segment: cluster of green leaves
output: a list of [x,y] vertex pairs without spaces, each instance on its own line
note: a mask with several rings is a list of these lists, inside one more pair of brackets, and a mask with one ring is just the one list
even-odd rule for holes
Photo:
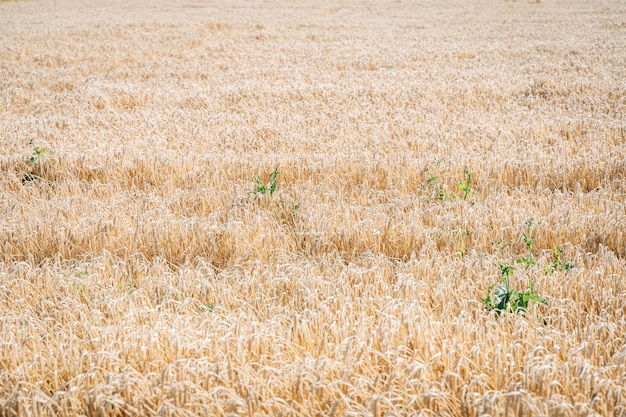
[[567,271],[573,269],[574,265],[568,262],[563,262],[561,258],[563,253],[562,249],[557,247],[553,251],[554,256],[555,260],[546,266],[545,271],[549,276],[556,271]]
[[[251,193],[257,198],[264,196],[271,196],[276,192],[278,185],[278,180],[280,173],[277,165],[272,172],[268,176],[268,182],[264,183],[258,174],[254,179],[254,187]],[[282,199],[274,202],[274,215],[281,224],[285,224],[295,226],[299,204],[293,203],[289,203]]]
[[28,161],[28,166],[33,167],[37,165],[43,157],[46,151],[46,148],[35,148],[32,155],[31,156]]
[[523,236],[524,241],[529,251],[529,254],[523,257],[516,259],[515,263],[524,263],[527,270],[529,267],[537,264],[537,261],[534,255],[534,243],[532,239],[529,234],[524,233]]
[[513,266],[502,264],[499,266],[502,283],[496,286],[492,285],[489,290],[487,297],[482,298],[481,300],[488,311],[495,310],[498,316],[505,311],[520,312],[525,312],[528,308],[530,301],[541,303],[547,305],[546,300],[536,294],[532,280],[529,283],[528,289],[524,291],[518,291],[512,288],[510,282],[515,270]]
[[[529,302],[536,302],[548,305],[545,299],[536,294],[532,279],[529,283],[529,287],[524,291],[517,291],[511,287],[511,279],[514,275],[515,269],[512,265],[500,264],[499,266],[501,279],[502,283],[498,285],[492,285],[489,289],[487,297],[481,299],[486,310],[490,311],[495,310],[498,316],[504,311],[525,312],[528,308]],[[538,264],[535,254],[535,243],[531,235],[531,231],[533,224],[533,219],[526,222],[527,231],[522,236],[529,253],[514,260],[516,264],[523,264],[527,269]],[[562,260],[563,249],[557,248],[553,249],[554,261],[545,266],[545,273],[549,275],[556,271],[566,271],[572,269],[573,265]]]
[[472,173],[470,169],[466,165],[465,170],[466,179],[459,181],[458,185],[459,193],[458,197],[465,200],[469,197],[475,197],[475,191],[471,188],[472,184]]
[[277,183],[279,175],[279,169],[277,165],[274,170],[269,175],[269,179],[268,183],[264,183],[258,175],[254,178],[255,185],[252,194],[258,197],[266,195],[273,195],[277,188]]
[[209,314],[224,314],[227,312],[226,311],[223,304],[215,304],[214,302],[210,302],[210,303],[205,304],[200,307],[200,313]]
[[[28,167],[30,167],[30,171],[24,174],[22,178],[22,184],[32,181],[38,177],[37,172],[39,165],[44,158],[47,151],[47,149],[42,147],[34,147],[33,152],[29,158],[27,162]],[[31,140],[29,145],[33,145],[33,141]]]
[[[528,254],[515,260],[516,263],[524,263],[527,270],[531,266],[537,265],[537,261],[534,254],[534,242],[530,235],[530,230],[533,224],[533,220],[526,221],[527,231],[528,232],[523,234],[523,239],[528,250]],[[545,266],[545,272],[549,275],[556,271],[567,271],[573,269],[573,264],[562,261],[563,249],[556,247],[553,249],[554,261]]]
[[[439,201],[444,201],[449,198],[457,198],[465,200],[476,195],[472,187],[473,179],[473,175],[469,167],[465,166],[465,179],[459,180],[458,183],[458,194],[452,194],[446,193],[446,187],[444,183],[439,181],[439,175],[431,171],[429,167],[424,168],[423,173],[427,175],[420,185],[419,189],[435,188],[436,192],[436,196]],[[436,161],[437,167],[441,161]]]
[[[445,190],[445,185],[439,182],[439,177],[436,173],[431,171],[429,167],[423,169],[422,173],[428,175],[420,184],[419,188],[423,190],[434,187],[437,191],[437,197],[439,201],[444,201],[446,197]],[[440,161],[435,161],[435,163],[438,167]]]

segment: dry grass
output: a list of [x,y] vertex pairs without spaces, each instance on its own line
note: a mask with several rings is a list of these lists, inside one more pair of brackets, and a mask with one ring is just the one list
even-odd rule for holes
[[[626,9],[620,0],[597,1],[291,2],[172,1],[159,2],[32,1],[1,1],[0,5],[0,416],[87,415],[219,415],[626,416]],[[527,252],[522,234],[532,235],[538,266],[525,269],[517,264],[512,284],[523,290],[531,279],[548,306],[533,304],[527,315],[486,313],[480,300],[499,279],[498,264],[511,264]],[[256,174],[264,181],[276,165],[280,171],[277,192],[270,196],[252,196]],[[466,166],[472,171],[475,196],[464,199],[456,196]],[[557,246],[574,269],[545,273]],[[37,147],[47,150],[32,168],[26,163]]]

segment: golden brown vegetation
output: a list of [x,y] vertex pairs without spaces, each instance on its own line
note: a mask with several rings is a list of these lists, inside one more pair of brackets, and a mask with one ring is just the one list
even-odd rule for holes
[[[626,416],[626,9],[622,1],[521,1],[374,2],[202,1],[72,2],[2,1],[0,9],[0,415],[161,415],[166,416],[221,415]],[[481,300],[500,279],[498,265],[515,266],[512,287],[525,290],[531,281],[548,304],[532,303],[526,314],[486,312]],[[275,194],[254,195],[255,176],[264,184],[275,167],[280,171]],[[530,253],[523,234],[533,240],[536,265],[525,266],[514,261]],[[574,269],[550,271],[557,247]],[[461,193],[458,183],[467,179],[467,166],[474,195]]]

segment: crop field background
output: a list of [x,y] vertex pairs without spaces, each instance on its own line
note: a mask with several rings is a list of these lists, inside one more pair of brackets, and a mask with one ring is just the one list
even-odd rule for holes
[[620,0],[328,1],[248,0],[84,1],[0,1],[0,416],[196,416],[626,416],[626,3]]

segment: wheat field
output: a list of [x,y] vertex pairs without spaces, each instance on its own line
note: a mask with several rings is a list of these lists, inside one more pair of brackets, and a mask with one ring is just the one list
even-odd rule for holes
[[[88,1],[0,0],[0,416],[626,416],[626,4],[621,0],[331,1],[244,0]],[[537,297],[523,310],[486,308],[505,278],[519,294],[532,288]]]

